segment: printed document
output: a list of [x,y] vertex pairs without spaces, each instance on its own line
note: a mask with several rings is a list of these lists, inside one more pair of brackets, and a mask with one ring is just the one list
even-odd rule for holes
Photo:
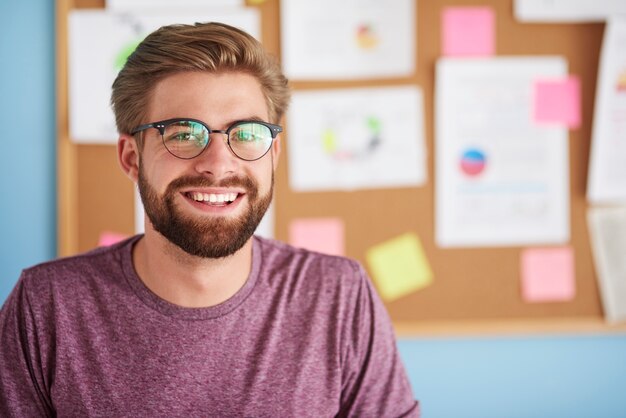
[[545,79],[563,78],[567,73],[567,63],[560,57],[538,57],[512,58],[503,57],[488,59],[441,59],[436,66],[436,115],[435,162],[436,241],[440,247],[505,246],[566,243],[569,239],[569,192],[568,131],[564,125],[539,125],[533,120],[534,84]]
[[97,10],[75,10],[70,13],[68,29],[69,45],[69,119],[70,137],[73,141],[81,143],[103,143],[116,144],[118,136],[113,113],[110,107],[111,86],[119,71],[141,40],[149,33],[164,25],[175,23],[184,23],[191,24],[201,21],[217,21],[227,23],[245,30],[258,39],[260,35],[260,19],[258,10],[251,8],[229,8],[227,9],[215,9],[202,15],[195,13],[181,15],[169,13],[165,14],[123,14]]
[[414,86],[402,86],[383,88],[356,88],[332,90],[303,91],[294,93],[287,117],[286,137],[289,156],[289,176],[291,188],[298,192],[379,188],[410,187],[422,185],[426,180],[426,157],[423,122],[423,102],[421,89]]
[[411,76],[415,71],[416,55],[415,0],[396,0],[389,2],[366,0],[316,0],[281,0],[281,44],[283,68],[288,78],[296,80],[339,79],[356,79]]
[[594,204],[607,203],[626,203],[626,18],[611,21],[606,25],[600,62],[596,92],[589,171],[587,196],[589,201]]
[[605,317],[607,321],[612,323],[626,320],[626,256],[626,207],[601,208],[589,208],[588,215],[588,222],[595,265],[599,281],[599,286]]
[[515,0],[514,6],[515,12],[515,17],[519,20],[525,22],[584,22],[603,21],[611,17],[626,14],[626,2],[623,0]]

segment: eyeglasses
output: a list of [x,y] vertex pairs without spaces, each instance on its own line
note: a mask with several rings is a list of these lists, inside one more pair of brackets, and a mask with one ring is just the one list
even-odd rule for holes
[[164,146],[172,155],[182,159],[191,159],[197,157],[207,148],[210,141],[210,133],[221,133],[227,135],[228,146],[235,156],[246,161],[252,161],[260,159],[269,151],[276,135],[283,130],[281,126],[259,121],[237,121],[225,130],[210,129],[204,122],[195,119],[181,118],[176,118],[142,125],[134,129],[131,133],[133,135],[144,130],[151,128],[157,129],[161,135]]

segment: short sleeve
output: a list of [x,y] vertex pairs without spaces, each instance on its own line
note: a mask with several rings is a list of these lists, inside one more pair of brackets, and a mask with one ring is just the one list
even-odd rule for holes
[[395,337],[390,319],[384,306],[362,266],[356,264],[355,273],[358,277],[358,285],[349,300],[346,320],[343,325],[342,370],[342,406],[338,417],[419,417],[419,405],[415,400],[405,370],[398,352]]
[[41,354],[39,345],[40,339],[37,335],[36,323],[25,287],[25,274],[24,272],[0,311],[0,417],[43,417],[52,416],[52,410],[44,383],[44,375],[42,371]]

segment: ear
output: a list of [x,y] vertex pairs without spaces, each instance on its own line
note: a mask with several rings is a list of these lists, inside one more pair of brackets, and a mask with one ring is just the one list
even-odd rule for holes
[[134,137],[123,133],[119,138],[117,147],[118,155],[118,161],[124,173],[135,183],[137,184],[139,168],[139,152],[138,145]]
[[274,140],[272,144],[272,148],[271,148],[273,167],[274,171],[277,169],[278,163],[279,158],[281,150],[281,137],[279,134]]

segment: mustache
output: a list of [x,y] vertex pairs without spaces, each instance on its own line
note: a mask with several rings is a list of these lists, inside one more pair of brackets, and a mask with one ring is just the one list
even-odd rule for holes
[[205,177],[183,176],[185,177],[180,177],[172,181],[168,186],[166,192],[168,194],[174,192],[179,189],[186,188],[192,188],[196,187],[199,188],[222,187],[226,188],[229,187],[240,187],[248,192],[258,189],[257,185],[253,180],[248,177],[243,177],[235,176],[217,181]]

